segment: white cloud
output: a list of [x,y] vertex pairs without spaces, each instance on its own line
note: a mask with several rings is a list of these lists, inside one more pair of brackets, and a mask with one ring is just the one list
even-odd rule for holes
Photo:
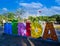
[[[19,5],[25,7],[26,9],[25,17],[26,15],[26,17],[31,16],[42,16],[40,15],[45,16],[47,16],[45,15],[50,16],[56,14],[60,14],[60,6],[52,6],[49,8],[48,8],[42,4],[40,3],[30,2],[32,3],[19,3]],[[41,13],[38,12],[41,11]],[[59,0],[59,1],[60,1],[60,0]]]
[[58,6],[55,6],[51,7],[51,9],[52,13],[53,12],[52,14],[60,14],[60,7]]
[[55,0],[55,1],[59,6],[60,4],[60,0]]
[[50,7],[55,10],[59,10],[60,12],[60,7],[56,6],[52,6],[54,7]]
[[[39,9],[35,9],[34,11],[34,9],[30,10],[31,9],[26,10],[26,11],[22,17],[24,18],[28,18],[28,16],[50,16],[56,14],[60,14],[60,7],[58,6],[53,6],[49,8],[45,7],[43,7]],[[41,11],[41,13],[38,12]]]
[[[60,14],[60,7],[56,6],[52,6],[51,8],[44,7],[37,10],[36,11],[32,10],[30,11],[32,12],[33,11],[35,14],[30,13],[28,10],[28,15],[25,16],[31,16],[29,15],[34,16],[50,16],[56,14]],[[41,11],[41,13],[38,12]]]
[[27,8],[41,8],[43,5],[41,3],[37,3],[34,2],[30,3],[19,3],[19,5]]
[[[56,6],[51,6],[53,7],[49,8],[44,7],[40,9],[37,10],[41,10],[40,16],[41,15],[45,15],[50,16],[56,14],[60,14],[60,7]],[[39,13],[38,12],[38,14],[39,14]]]
[[[27,18],[29,16],[50,16],[56,14],[60,14],[60,7],[56,6],[52,6],[51,8],[44,7],[37,10],[32,10],[30,11],[28,9],[24,15],[24,18]],[[34,12],[34,14],[32,13],[31,12]],[[38,12],[41,11],[41,13]]]
[[8,9],[6,8],[2,8],[3,11],[8,11]]
[[8,9],[7,8],[3,8],[1,9],[0,10],[0,14],[2,14],[8,12]]

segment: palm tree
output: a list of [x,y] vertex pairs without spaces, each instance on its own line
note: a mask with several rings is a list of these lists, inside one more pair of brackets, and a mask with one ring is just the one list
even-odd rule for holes
[[16,13],[16,17],[19,18],[17,19],[21,21],[23,18],[25,11],[24,9],[17,9]]

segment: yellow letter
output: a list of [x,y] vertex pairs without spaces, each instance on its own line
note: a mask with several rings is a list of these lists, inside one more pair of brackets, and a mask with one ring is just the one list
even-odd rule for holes
[[37,22],[33,22],[35,23],[31,23],[31,37],[36,38],[37,38],[41,37],[42,33],[42,29],[41,25]]

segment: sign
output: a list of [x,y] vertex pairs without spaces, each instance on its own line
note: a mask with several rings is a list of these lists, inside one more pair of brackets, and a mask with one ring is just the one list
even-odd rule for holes
[[[51,23],[47,22],[46,23],[46,27],[45,25],[44,34],[43,31],[42,25],[37,22],[29,23],[31,22],[26,22],[26,26],[25,27],[24,23],[19,23],[13,22],[12,24],[10,23],[5,23],[4,26],[4,33],[8,34],[12,34],[25,36],[30,36],[34,38],[44,37],[42,38],[44,39],[48,39],[49,38],[55,41],[58,41],[58,39],[54,28],[53,23],[49,22]],[[43,37],[42,35],[43,32]]]

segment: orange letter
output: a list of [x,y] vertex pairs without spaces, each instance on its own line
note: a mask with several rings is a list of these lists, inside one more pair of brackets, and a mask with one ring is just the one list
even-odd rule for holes
[[58,40],[55,30],[53,26],[53,23],[51,23],[47,22],[46,25],[43,36],[44,39],[51,38],[53,40],[58,41]]

